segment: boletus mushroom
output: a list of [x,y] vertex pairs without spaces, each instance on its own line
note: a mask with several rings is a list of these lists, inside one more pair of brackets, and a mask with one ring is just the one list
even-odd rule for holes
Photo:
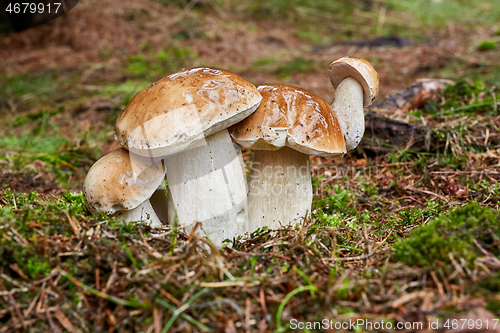
[[345,141],[347,152],[357,147],[364,134],[365,124],[363,106],[369,106],[377,96],[379,88],[379,76],[371,64],[367,61],[363,59],[355,57],[344,57],[331,63],[329,67],[329,74],[332,85],[336,88],[332,105],[333,110],[337,116]]
[[203,67],[190,69],[170,75],[154,83],[136,94],[116,121],[115,128],[115,138],[124,147],[137,154],[150,157],[155,161],[165,158],[169,197],[169,223],[173,223],[175,217],[179,226],[192,227],[197,222],[201,222],[201,228],[216,245],[220,245],[225,238],[231,238],[247,231],[247,210],[245,174],[236,149],[231,140],[226,128],[244,119],[254,112],[261,101],[261,97],[256,87],[239,76],[224,70]]
[[246,119],[230,128],[231,136],[242,146],[255,150],[248,180],[249,227],[251,231],[266,226],[273,228],[297,222],[304,218],[311,209],[313,195],[309,159],[309,155],[333,157],[342,156],[346,151],[344,140],[337,118],[329,104],[319,96],[296,87],[279,84],[259,85],[258,90],[264,99],[255,112]]
[[[92,166],[86,176],[83,186],[83,195],[85,204],[91,213],[95,214],[104,213],[120,220],[128,222],[145,221],[153,227],[157,227],[167,223],[166,211],[162,206],[166,204],[164,190],[160,186],[164,180],[165,170],[161,161],[152,164],[143,157],[130,154],[127,150],[120,148],[105,155]],[[152,204],[152,201],[157,203],[156,211]]]

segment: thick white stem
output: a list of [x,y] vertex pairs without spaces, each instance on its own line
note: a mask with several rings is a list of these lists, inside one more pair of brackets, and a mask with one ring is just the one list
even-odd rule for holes
[[148,223],[152,227],[157,227],[162,226],[162,223],[158,217],[149,200],[147,200],[137,207],[131,210],[122,210],[118,211],[110,216],[122,221],[127,222],[137,222],[142,221]]
[[249,220],[250,232],[265,226],[274,229],[301,221],[311,209],[312,199],[312,187],[309,160],[309,156],[287,147],[284,147],[274,151],[260,150],[255,151],[251,169],[248,179],[249,192],[248,197]]
[[197,222],[201,222],[201,235],[205,235],[217,246],[221,246],[224,239],[231,239],[248,231],[247,203],[244,170],[227,130],[223,130],[205,138],[197,145],[177,154],[167,157],[166,162],[167,176],[169,191],[169,203],[168,207],[169,223],[173,223],[173,219],[176,215],[178,226],[184,227],[188,230],[192,229]]
[[363,109],[363,89],[361,84],[355,79],[351,77],[346,77],[338,86],[335,92],[332,107],[337,116],[345,140],[347,152],[357,147],[363,136],[365,128],[364,114]]

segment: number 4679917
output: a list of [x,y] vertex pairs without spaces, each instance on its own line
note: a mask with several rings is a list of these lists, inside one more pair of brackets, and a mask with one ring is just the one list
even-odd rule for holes
[[37,3],[31,2],[33,3],[9,3],[5,10],[6,12],[18,14],[23,13],[42,13],[46,12],[49,13],[58,13],[59,8],[60,10],[61,3],[53,3],[51,7],[51,3],[46,4],[42,3]]
[[467,328],[473,330],[489,329],[490,328],[495,329],[498,323],[499,323],[499,319],[484,319],[486,320],[478,319],[477,320],[471,319],[448,319],[443,326],[448,329],[458,329],[462,330]]

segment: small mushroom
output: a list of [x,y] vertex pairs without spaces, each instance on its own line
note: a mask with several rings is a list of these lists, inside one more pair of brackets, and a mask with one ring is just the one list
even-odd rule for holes
[[332,106],[344,136],[347,152],[357,147],[362,138],[364,133],[365,125],[363,106],[369,106],[377,96],[379,87],[379,77],[377,73],[370,63],[363,59],[355,57],[345,57],[331,63],[329,67],[329,75],[332,84],[336,89]]
[[230,128],[230,132],[236,142],[245,147],[255,149],[252,165],[248,179],[249,192],[248,197],[250,231],[266,226],[273,228],[299,221],[305,217],[311,208],[313,194],[309,161],[309,155],[333,157],[341,156],[346,152],[344,140],[337,120],[330,105],[320,97],[297,87],[278,84],[257,86],[263,99],[256,112],[241,122]]
[[255,86],[235,74],[223,70],[211,68],[195,68],[167,76],[136,94],[119,117],[115,126],[115,137],[122,146],[138,154],[151,157],[155,160],[165,159],[169,192],[169,223],[173,223],[176,218],[180,226],[192,228],[196,222],[200,222],[205,235],[215,244],[220,246],[223,240],[247,232],[247,210],[245,174],[239,158],[239,154],[232,142],[226,128],[242,120],[255,111],[261,101],[261,97]]
[[[165,170],[161,161],[152,164],[143,157],[131,155],[127,150],[121,148],[107,154],[97,161],[90,169],[84,181],[83,188],[84,203],[91,213],[95,214],[104,213],[119,220],[128,222],[143,221],[150,221],[150,226],[157,227],[167,222],[167,217],[161,206],[166,203],[166,198],[162,188],[158,189],[164,180]],[[153,207],[152,202],[160,206],[157,210]]]

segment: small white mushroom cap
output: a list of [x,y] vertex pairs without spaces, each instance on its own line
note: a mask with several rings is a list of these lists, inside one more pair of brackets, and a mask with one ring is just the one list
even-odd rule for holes
[[370,63],[364,59],[356,57],[344,57],[331,63],[329,67],[329,74],[332,85],[337,88],[344,79],[350,76],[357,80],[363,88],[363,105],[368,106],[372,103],[378,94],[379,90],[379,75]]
[[[135,155],[131,155],[127,150],[120,148],[105,155],[94,164],[89,171],[84,181],[83,188],[83,195],[85,204],[91,213],[96,214],[103,213],[111,215],[121,211],[130,211],[138,207],[150,198],[160,185],[164,179],[165,170],[161,161],[154,163],[149,162],[146,158]],[[150,219],[147,215],[143,219]]]

